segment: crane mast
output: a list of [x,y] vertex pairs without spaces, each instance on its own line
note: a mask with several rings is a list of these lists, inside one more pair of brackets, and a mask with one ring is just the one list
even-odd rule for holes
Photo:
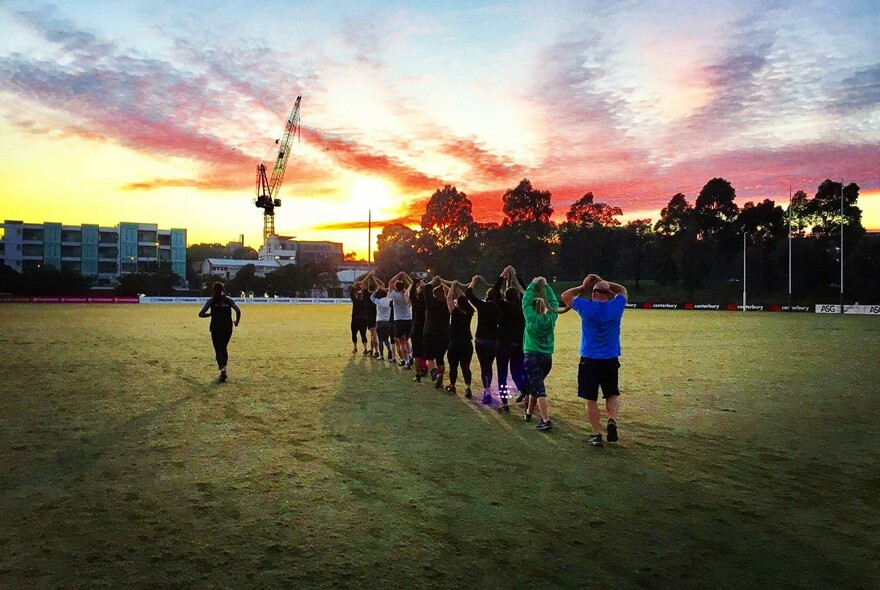
[[265,244],[269,237],[275,234],[275,227],[274,222],[275,208],[281,206],[281,201],[278,197],[290,152],[293,139],[300,131],[300,108],[301,96],[298,96],[287,121],[282,139],[277,141],[279,149],[274,165],[271,180],[268,180],[266,162],[262,162],[258,165],[256,184],[257,196],[254,202],[255,206],[264,210],[264,226],[263,235]]

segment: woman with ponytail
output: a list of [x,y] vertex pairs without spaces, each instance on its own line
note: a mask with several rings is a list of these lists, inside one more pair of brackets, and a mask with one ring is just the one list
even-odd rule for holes
[[549,416],[545,380],[552,368],[552,355],[554,351],[554,334],[558,313],[558,299],[544,277],[536,277],[529,285],[523,296],[522,306],[525,322],[523,346],[525,366],[529,382],[529,395],[524,398],[525,407],[524,418],[529,421],[536,405],[542,419],[536,428],[541,431],[548,431],[552,429],[552,423]]
[[[240,309],[232,299],[225,294],[223,282],[214,282],[213,287],[213,294],[199,313],[200,318],[210,317],[210,328],[217,364],[220,372],[218,380],[221,384],[227,380],[227,372],[228,354],[227,347],[232,335],[233,326],[238,326],[241,315]],[[233,309],[236,315],[234,322],[231,318]]]

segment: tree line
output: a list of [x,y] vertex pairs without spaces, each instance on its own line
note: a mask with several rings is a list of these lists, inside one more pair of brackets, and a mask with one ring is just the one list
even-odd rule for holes
[[[527,178],[501,196],[502,223],[481,223],[474,220],[472,203],[466,194],[449,185],[435,191],[427,203],[419,231],[400,224],[386,225],[378,236],[375,260],[379,275],[390,275],[400,270],[421,271],[444,276],[492,275],[508,264],[514,264],[526,276],[544,275],[559,281],[579,281],[590,272],[626,281],[634,298],[644,292],[672,297],[726,299],[742,294],[743,254],[746,262],[749,300],[785,302],[788,296],[789,210],[769,199],[737,205],[734,186],[722,177],[709,180],[692,202],[681,192],[672,196],[657,221],[642,218],[622,224],[623,209],[598,201],[590,191],[571,204],[562,223],[554,223],[551,192],[534,187]],[[811,198],[802,190],[791,196],[792,302],[810,302],[836,296],[839,291],[840,230],[843,219],[846,301],[880,301],[880,238],[865,233],[858,204],[859,185],[824,180]]]

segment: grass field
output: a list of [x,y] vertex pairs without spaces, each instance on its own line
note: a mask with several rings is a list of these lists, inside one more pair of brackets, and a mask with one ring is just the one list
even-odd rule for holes
[[243,323],[231,342],[230,382],[218,386],[206,320],[198,319],[195,306],[0,306],[0,588],[626,588],[879,587],[880,575],[880,321],[873,317],[630,310],[623,329],[621,443],[601,449],[586,448],[583,407],[574,394],[579,324],[574,313],[560,318],[549,392],[555,431],[542,435],[515,412],[504,416],[410,379],[412,373],[350,354],[347,307],[243,307]]

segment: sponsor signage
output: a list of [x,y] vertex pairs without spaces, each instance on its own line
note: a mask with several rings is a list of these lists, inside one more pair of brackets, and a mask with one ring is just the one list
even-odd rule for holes
[[[630,309],[686,310],[695,311],[742,311],[742,304],[731,303],[727,304],[686,302],[680,303],[658,302],[638,302],[628,301],[625,307]],[[769,305],[747,305],[746,310],[751,311],[784,312],[810,312],[812,308],[807,305],[789,305],[771,304]]]
[[[843,314],[860,315],[880,315],[880,305],[843,305]],[[815,309],[816,313],[823,314],[841,314],[841,306],[833,304],[816,304]]]
[[[350,299],[346,298],[282,298],[232,298],[238,305],[292,305],[315,304],[327,304],[331,305],[344,304],[351,304]],[[210,297],[141,297],[139,303],[148,304],[194,304],[203,305]]]
[[0,303],[37,303],[44,304],[51,303],[74,304],[89,304],[93,303],[108,304],[135,304],[139,303],[138,297],[46,297],[40,296],[34,297],[8,296],[0,297]]

